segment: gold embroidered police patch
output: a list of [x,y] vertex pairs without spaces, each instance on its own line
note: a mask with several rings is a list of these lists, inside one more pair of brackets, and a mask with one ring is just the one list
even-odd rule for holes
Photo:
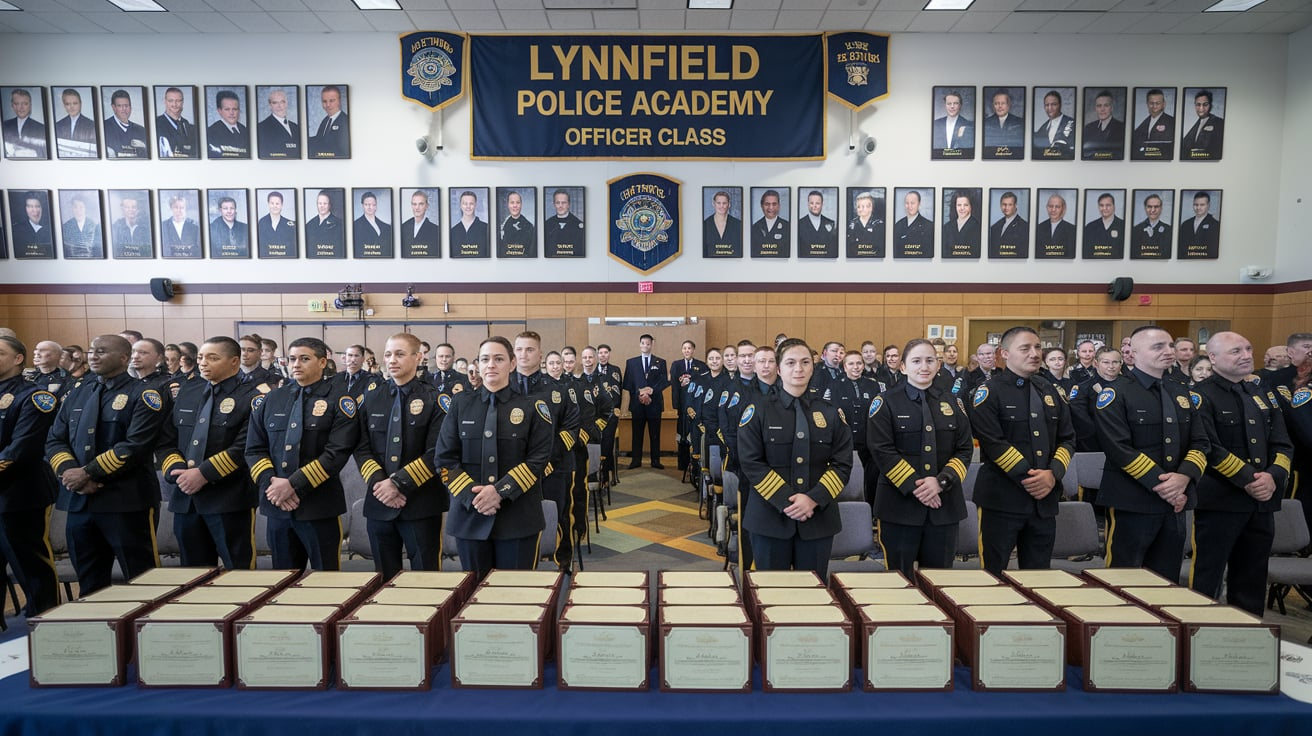
[[1176,399],[1178,405],[1183,409],[1190,409],[1190,404],[1189,399],[1182,396],[1177,396]]
[[111,406],[113,410],[123,410],[127,405],[129,398],[127,394],[118,394],[114,399]]
[[228,397],[221,402],[219,408],[220,413],[225,414],[231,413],[235,408],[235,401],[232,397]]
[[1051,395],[1044,395],[1044,404],[1050,407],[1055,407],[1055,401]]
[[423,400],[416,398],[409,403],[409,411],[411,415],[419,416],[422,412],[424,407]]
[[826,428],[827,424],[823,413],[819,411],[815,411],[813,414],[813,422],[816,427],[820,429]]
[[0,410],[7,409],[12,405],[15,396],[11,393],[7,393],[0,397]]
[[313,404],[312,413],[314,417],[321,417],[326,414],[328,407],[328,401],[320,399]]
[[517,425],[523,423],[525,416],[524,411],[520,408],[516,407],[510,412],[509,420],[512,424]]
[[943,416],[948,417],[953,416],[954,412],[952,407],[950,403],[946,402],[941,402],[940,407],[940,411]]

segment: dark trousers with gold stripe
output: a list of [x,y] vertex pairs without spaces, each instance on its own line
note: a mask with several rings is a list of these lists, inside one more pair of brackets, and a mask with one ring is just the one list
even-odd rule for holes
[[0,513],[0,552],[8,562],[24,592],[27,601],[23,613],[30,618],[58,605],[58,582],[49,539],[49,520],[52,507],[39,508]]
[[[456,538],[457,551],[464,571],[474,572],[476,581],[481,581],[492,569],[523,570],[536,569],[538,556],[540,533],[531,536],[506,539],[475,540]],[[551,529],[542,533],[554,533]]]
[[756,570],[812,570],[823,580],[827,580],[827,569],[833,542],[832,535],[806,541],[798,536],[782,539],[749,532]]
[[1183,513],[1143,513],[1113,508],[1109,508],[1106,566],[1117,568],[1146,568],[1173,582],[1178,582],[1182,566],[1186,533]]
[[929,524],[910,525],[878,520],[879,543],[883,552],[887,569],[900,571],[910,579],[914,579],[915,565],[918,561],[921,569],[950,569],[955,555],[956,539],[959,523],[937,526]]
[[340,557],[343,535],[341,521],[339,517],[310,520],[296,520],[288,518],[270,517],[268,521],[268,541],[272,554],[273,569],[304,569],[307,563],[312,570],[336,571],[340,569]]
[[403,569],[402,552],[409,556],[411,570],[439,570],[441,555],[441,530],[442,514],[431,517],[409,520],[398,519],[392,520],[366,519],[366,526],[376,570],[382,574],[384,581],[389,580]]
[[1267,563],[1274,537],[1274,512],[1195,510],[1192,533],[1194,554],[1192,559],[1189,584],[1196,591],[1218,600],[1224,575],[1227,603],[1260,617],[1264,614]]
[[111,585],[113,564],[116,559],[125,576],[130,579],[159,565],[155,532],[155,513],[152,508],[137,511],[119,512],[69,512],[66,528],[70,557],[77,574],[81,596]]
[[1019,569],[1049,569],[1051,564],[1051,555],[1055,545],[1056,519],[1039,517],[1035,514],[1018,514],[988,509],[979,509],[980,538],[979,545],[983,569],[995,575],[1000,575],[1009,563],[1012,551],[1016,551]]
[[179,544],[180,560],[183,566],[213,567],[221,560],[226,569],[255,569],[254,536],[254,509],[204,515],[196,512],[174,514],[174,532]]

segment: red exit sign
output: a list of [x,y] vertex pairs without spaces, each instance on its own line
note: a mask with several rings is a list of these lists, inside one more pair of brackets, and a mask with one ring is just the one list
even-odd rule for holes
[[654,293],[654,282],[648,281],[638,282],[638,293],[645,294]]

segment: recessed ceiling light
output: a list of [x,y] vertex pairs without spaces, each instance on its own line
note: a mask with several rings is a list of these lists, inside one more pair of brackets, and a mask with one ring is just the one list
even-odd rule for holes
[[951,11],[961,11],[969,8],[973,4],[974,0],[930,0],[923,9],[929,11],[936,11],[940,10]]
[[0,0],[0,11],[18,11],[21,9],[3,0]]
[[687,8],[691,10],[702,9],[722,9],[720,10],[732,9],[733,0],[688,0]]
[[108,0],[114,5],[127,12],[167,12],[167,9],[163,7],[153,0]]
[[1205,9],[1203,12],[1243,12],[1263,3],[1266,0],[1223,0]]
[[398,0],[353,0],[354,4],[361,10],[401,10]]

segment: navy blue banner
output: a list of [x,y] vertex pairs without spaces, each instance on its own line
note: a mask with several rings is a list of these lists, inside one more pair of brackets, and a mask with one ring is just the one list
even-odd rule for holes
[[403,97],[435,111],[439,110],[463,96],[468,59],[465,33],[422,31],[400,36],[400,50],[401,92]]
[[874,101],[881,99],[889,94],[888,73],[889,36],[862,32],[826,33],[825,40],[825,55],[828,75],[827,84],[829,95],[853,109],[859,110]]
[[470,38],[473,159],[509,158],[822,159],[824,154],[824,61],[821,35],[794,36],[664,36],[642,35],[572,36],[474,36]]
[[654,173],[640,172],[609,180],[609,203],[608,208],[610,223],[609,250],[612,257],[643,273],[648,273],[672,262],[681,252],[680,181]]

